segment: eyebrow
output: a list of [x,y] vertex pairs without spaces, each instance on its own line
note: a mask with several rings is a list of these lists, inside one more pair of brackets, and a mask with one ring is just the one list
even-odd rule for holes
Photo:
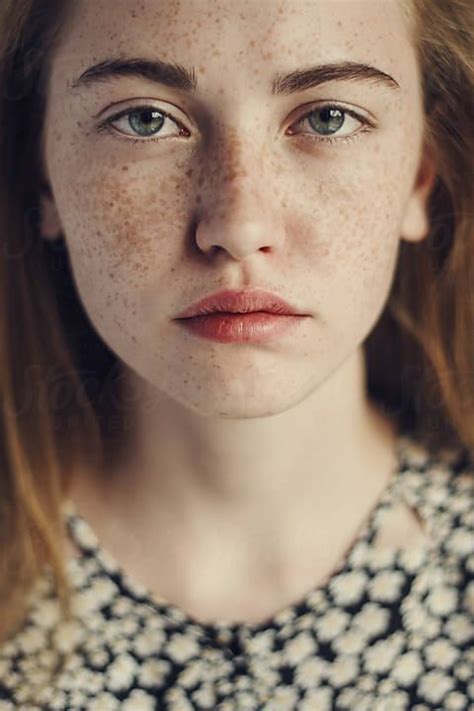
[[[119,57],[106,59],[89,67],[72,84],[71,89],[75,90],[119,77],[126,76],[143,78],[147,80],[189,93],[198,93],[198,82],[194,66],[189,69],[177,63],[155,59]],[[303,69],[294,70],[286,74],[276,74],[272,84],[272,95],[287,95],[313,88],[330,81],[357,81],[370,82],[394,89],[399,90],[400,86],[393,77],[377,68],[363,63],[347,61],[343,62],[322,64]]]

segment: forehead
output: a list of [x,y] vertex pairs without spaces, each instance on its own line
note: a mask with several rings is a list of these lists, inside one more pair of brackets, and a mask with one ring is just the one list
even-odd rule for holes
[[260,76],[268,84],[268,72],[288,71],[304,65],[348,60],[370,63],[394,76],[401,84],[410,82],[413,77],[415,54],[402,0],[120,0],[119,0],[80,0],[74,3],[70,22],[63,32],[57,57],[80,71],[92,62],[118,55],[158,55],[161,59],[195,67],[200,88],[206,90],[206,83],[214,85],[217,80],[239,83],[239,77],[252,77],[257,84]]

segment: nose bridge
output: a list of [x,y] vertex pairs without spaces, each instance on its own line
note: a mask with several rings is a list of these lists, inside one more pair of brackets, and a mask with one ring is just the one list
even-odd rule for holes
[[263,156],[264,148],[262,136],[257,130],[237,131],[234,126],[218,137],[203,161],[204,172],[199,181],[201,189],[200,202],[200,217],[197,232],[197,243],[205,252],[219,245],[235,258],[242,259],[252,253],[268,247],[281,239],[281,225],[277,226],[277,214],[274,209],[275,199],[274,181],[267,182],[264,176]]
[[241,207],[248,209],[252,201],[261,202],[265,188],[265,182],[263,178],[263,172],[265,161],[263,157],[264,150],[263,139],[256,127],[244,129],[233,126],[221,130],[210,150],[206,150],[207,157],[203,162],[203,170],[199,182],[202,193],[202,203],[211,209],[222,208],[237,210]]

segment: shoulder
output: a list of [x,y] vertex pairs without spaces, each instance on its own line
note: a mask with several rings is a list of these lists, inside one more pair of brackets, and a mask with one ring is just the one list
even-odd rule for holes
[[423,517],[431,523],[433,535],[438,539],[440,547],[446,555],[464,559],[468,569],[474,576],[474,461],[466,450],[443,450],[436,453],[431,452],[422,445],[410,439],[404,439],[402,469],[405,482]]
[[467,451],[463,449],[446,449],[435,452],[431,451],[421,443],[409,437],[402,437],[401,442],[401,467],[406,479],[412,482],[414,487],[418,489],[421,497],[426,501],[436,505],[440,509],[451,510],[453,514],[463,511],[467,508],[467,503],[474,501],[474,461]]

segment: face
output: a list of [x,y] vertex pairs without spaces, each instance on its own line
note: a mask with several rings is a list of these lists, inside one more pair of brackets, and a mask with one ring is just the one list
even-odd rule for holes
[[[400,3],[395,0],[267,0],[255,4],[254,0],[99,0],[78,2],[52,61],[44,135],[44,169],[54,197],[45,206],[43,237],[52,238],[61,233],[65,238],[78,293],[95,330],[123,362],[124,371],[136,374],[154,390],[201,414],[237,417],[257,417],[283,411],[315,392],[364,341],[381,315],[392,285],[401,238],[414,243],[427,235],[426,202],[433,176],[424,154],[421,82],[410,31]],[[218,290],[259,287],[278,294],[309,316],[290,332],[266,344],[221,344],[190,334],[173,319],[193,302]],[[195,69],[197,87],[194,92],[130,74],[72,85],[91,65],[119,56],[162,60]],[[376,68],[393,80],[333,78],[321,84],[273,94],[274,77],[317,65],[353,61]]]

